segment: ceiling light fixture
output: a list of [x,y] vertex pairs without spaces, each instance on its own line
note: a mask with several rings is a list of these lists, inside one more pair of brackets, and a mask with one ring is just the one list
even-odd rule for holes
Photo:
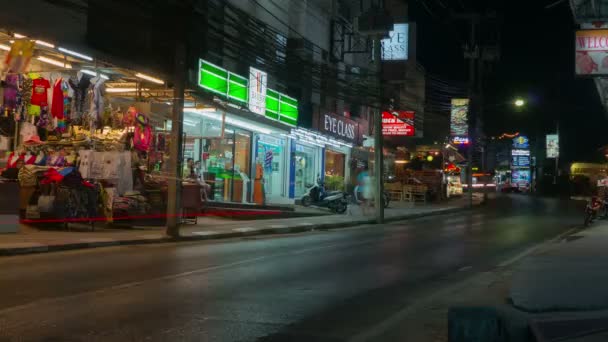
[[160,84],[164,84],[164,81],[154,77],[140,73],[136,73],[135,76],[142,79],[155,83]]
[[[238,120],[229,117],[225,117],[225,123],[245,129],[253,131],[264,134],[271,134],[272,132],[271,130],[251,123]],[[214,113],[197,109],[187,109],[186,111],[198,114],[205,117],[219,121],[223,120],[222,119],[222,115],[218,113]]]
[[35,42],[36,44],[51,48],[55,48],[55,45],[52,44],[41,40],[36,40]]
[[67,54],[89,61],[93,61],[93,58],[89,56],[61,47],[59,47],[58,50]]
[[37,59],[43,62],[60,67],[68,69],[72,69],[72,65],[68,63],[65,63],[61,61],[56,60],[41,56],[40,55]]
[[11,49],[11,47],[3,44],[0,44],[0,48],[1,50],[10,51]]
[[20,33],[15,33],[12,35],[16,38],[20,39],[27,38],[27,36],[19,34]]
[[128,88],[124,87],[125,88],[106,88],[106,92],[111,93],[118,93],[135,92],[139,90],[144,91],[148,91],[149,89]]
[[81,72],[92,76],[99,76],[104,79],[108,80],[109,78],[109,77],[103,74],[99,74],[94,71],[89,70],[85,69],[82,69]]

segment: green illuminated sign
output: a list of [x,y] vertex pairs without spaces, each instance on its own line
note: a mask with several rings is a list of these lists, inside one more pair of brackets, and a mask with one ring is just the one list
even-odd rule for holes
[[266,98],[266,117],[293,126],[297,126],[298,114],[298,102],[297,100],[286,95],[270,89],[268,88]]
[[[204,60],[200,59],[199,64],[198,86],[204,89],[225,97],[236,102],[243,103],[248,103],[248,79]],[[273,90],[267,88],[266,101],[266,109],[265,116],[272,120],[278,121],[291,126],[296,126],[298,118],[298,100]]]
[[248,82],[246,78],[230,72],[222,68],[204,60],[200,60],[199,65],[199,74],[198,85],[203,88],[212,92],[229,98],[238,102],[247,103],[248,99],[248,91],[247,93]]

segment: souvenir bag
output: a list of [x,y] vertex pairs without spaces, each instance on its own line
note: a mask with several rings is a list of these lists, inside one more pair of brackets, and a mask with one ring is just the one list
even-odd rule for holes
[[151,128],[149,124],[148,119],[145,115],[141,113],[137,113],[135,123],[135,130],[133,140],[133,145],[136,150],[143,152],[148,152],[150,149],[152,135],[151,132]]

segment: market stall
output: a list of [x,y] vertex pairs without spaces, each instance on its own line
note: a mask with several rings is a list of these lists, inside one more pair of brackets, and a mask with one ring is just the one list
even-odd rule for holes
[[29,222],[93,223],[98,222],[112,222],[162,216],[166,210],[166,160],[171,137],[167,133],[164,120],[152,117],[145,93],[156,92],[153,97],[162,101],[163,81],[96,61],[86,55],[14,34],[0,33],[0,57],[5,61],[0,67],[0,170],[5,178],[11,178],[19,182],[19,208],[21,216]]

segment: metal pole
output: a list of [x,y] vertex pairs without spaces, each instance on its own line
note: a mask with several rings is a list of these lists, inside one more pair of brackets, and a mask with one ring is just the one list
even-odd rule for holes
[[555,167],[553,180],[553,184],[556,185],[557,185],[557,180],[559,168],[559,146],[560,142],[559,133],[559,119],[556,123],[556,131],[558,142],[558,152],[556,157],[555,158]]
[[186,48],[183,42],[178,41],[176,44],[174,89],[171,133],[172,137],[170,147],[169,169],[172,177],[168,181],[167,221],[166,235],[173,237],[179,237],[179,228],[181,221],[181,180],[183,152],[182,146],[183,134],[183,115],[184,97],[186,78]]
[[473,181],[472,172],[473,152],[475,144],[475,116],[473,112],[476,104],[475,100],[476,68],[477,57],[476,36],[476,18],[471,18],[470,43],[469,69],[470,85],[470,98],[468,118],[469,124],[469,144],[467,154],[467,168],[468,202],[469,207],[473,208]]
[[376,62],[378,75],[378,85],[379,91],[378,108],[374,114],[374,158],[375,162],[374,166],[375,184],[375,211],[376,223],[380,224],[384,222],[384,210],[383,201],[384,197],[383,184],[383,144],[382,127],[383,89],[382,84],[383,80],[382,72],[381,49],[381,42],[382,36],[378,35],[374,41],[374,61]]

